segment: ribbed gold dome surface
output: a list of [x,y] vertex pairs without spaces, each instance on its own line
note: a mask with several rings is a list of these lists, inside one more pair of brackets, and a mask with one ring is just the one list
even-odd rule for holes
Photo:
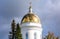
[[25,15],[22,20],[21,23],[31,22],[36,23],[40,23],[40,21],[37,15],[36,15],[32,13],[29,13]]

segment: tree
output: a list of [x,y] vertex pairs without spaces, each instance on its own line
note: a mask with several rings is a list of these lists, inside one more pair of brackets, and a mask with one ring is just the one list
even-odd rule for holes
[[11,24],[11,32],[9,32],[10,36],[9,34],[9,39],[15,39],[15,30],[16,24],[14,19]]
[[19,24],[18,22],[16,29],[16,39],[22,39],[21,29],[19,25]]

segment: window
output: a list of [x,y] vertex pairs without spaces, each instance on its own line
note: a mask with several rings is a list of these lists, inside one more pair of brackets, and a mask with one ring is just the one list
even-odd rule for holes
[[28,33],[26,33],[26,39],[28,39]]
[[34,39],[36,39],[36,33],[34,33]]

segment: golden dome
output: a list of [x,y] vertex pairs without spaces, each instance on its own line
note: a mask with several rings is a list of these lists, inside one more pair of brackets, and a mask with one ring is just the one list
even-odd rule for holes
[[40,23],[40,21],[37,15],[36,15],[32,13],[29,13],[25,15],[22,20],[21,23],[31,22],[36,23]]
[[37,15],[33,14],[31,5],[29,8],[29,13],[25,15],[22,19],[21,23],[31,22],[36,23],[40,23],[40,21]]

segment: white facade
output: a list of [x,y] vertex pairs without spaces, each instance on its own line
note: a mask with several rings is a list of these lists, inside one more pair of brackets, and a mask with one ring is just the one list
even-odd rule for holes
[[[28,22],[20,24],[21,28],[21,31],[23,39],[42,39],[42,27],[40,23],[37,23]],[[26,34],[28,34],[27,36],[26,38]]]

